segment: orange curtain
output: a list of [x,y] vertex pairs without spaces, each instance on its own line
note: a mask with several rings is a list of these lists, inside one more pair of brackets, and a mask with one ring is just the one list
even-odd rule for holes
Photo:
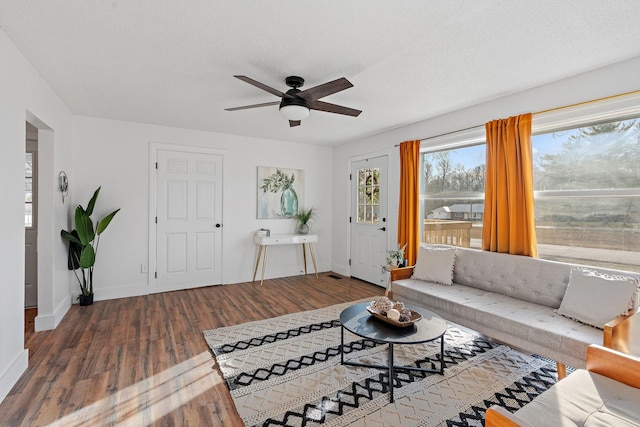
[[401,247],[406,244],[405,253],[405,257],[408,261],[408,265],[412,266],[415,265],[420,239],[419,216],[419,187],[420,165],[420,140],[402,142],[399,149],[400,155],[400,181],[399,198],[398,221],[398,243]]
[[494,121],[486,123],[486,174],[482,245],[484,250],[537,257],[537,244],[535,232],[533,189],[533,173],[531,135],[531,113]]

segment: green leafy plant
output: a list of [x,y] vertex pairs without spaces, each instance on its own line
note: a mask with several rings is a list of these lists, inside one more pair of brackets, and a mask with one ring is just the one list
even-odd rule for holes
[[100,236],[106,229],[120,209],[117,209],[104,217],[95,223],[95,229],[91,218],[101,187],[99,187],[94,193],[85,210],[80,204],[75,208],[75,229],[71,231],[61,230],[61,237],[65,240],[69,242],[68,261],[68,269],[73,270],[81,289],[82,295],[88,296],[93,294],[93,273],[99,244]]
[[406,247],[406,244],[402,246],[398,245],[397,249],[387,251],[387,256],[385,260],[385,265],[382,265],[382,270],[384,271],[390,268],[394,268],[404,261],[404,251]]
[[296,228],[299,232],[303,232],[306,228],[307,233],[308,231],[308,225],[317,215],[317,209],[313,207],[308,208],[301,208],[291,217],[295,220]]

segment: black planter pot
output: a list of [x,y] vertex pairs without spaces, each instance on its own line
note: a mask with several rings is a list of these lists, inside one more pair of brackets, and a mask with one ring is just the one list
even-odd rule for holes
[[84,295],[80,294],[78,298],[79,300],[79,305],[82,306],[88,306],[93,304],[93,294],[88,295]]

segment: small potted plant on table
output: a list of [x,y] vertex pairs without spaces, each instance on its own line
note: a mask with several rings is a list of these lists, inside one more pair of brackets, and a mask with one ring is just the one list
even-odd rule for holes
[[293,216],[295,223],[296,227],[296,231],[301,234],[308,234],[310,229],[309,224],[317,215],[317,210],[312,207],[308,208],[302,208],[297,211]]
[[404,266],[404,251],[406,247],[406,244],[402,246],[398,245],[397,249],[387,251],[387,256],[385,260],[386,264],[382,266],[383,270],[388,271],[394,268],[400,267]]
[[[397,249],[387,251],[387,256],[385,260],[385,265],[382,265],[382,270],[385,274],[389,273],[393,268],[403,267],[405,263],[404,255],[404,251],[406,247],[406,244],[402,246],[398,245]],[[391,282],[390,277],[387,277],[387,288],[385,292],[385,296],[391,299],[393,298],[393,292],[391,288]]]

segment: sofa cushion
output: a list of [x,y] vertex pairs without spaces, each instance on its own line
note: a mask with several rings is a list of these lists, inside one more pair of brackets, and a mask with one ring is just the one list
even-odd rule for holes
[[602,274],[593,270],[576,266],[572,268],[568,286],[561,304],[557,312],[562,315],[602,329],[606,323],[618,316],[627,314],[629,309],[633,309],[636,301],[637,285],[636,280],[630,277],[617,275],[617,276]]
[[457,283],[511,296],[522,300],[543,305],[554,309],[559,307],[563,298],[569,278],[571,265],[562,263],[523,256],[513,255],[458,247],[454,272],[454,282]]
[[455,248],[429,247],[420,246],[412,277],[414,279],[437,283],[445,285],[452,285],[453,274],[456,250]]
[[583,426],[587,427],[632,426],[640,426],[640,413],[637,406],[640,401],[640,389],[630,387],[606,377],[583,370],[577,370],[516,412],[517,416],[533,425],[556,426]]
[[[506,303],[491,304],[477,308],[474,318],[476,324],[491,330],[511,334],[525,340],[526,350],[536,353],[560,362],[570,364],[569,359],[561,354],[571,355],[581,360],[585,359],[588,344],[602,344],[602,331],[590,326],[579,323],[557,314],[552,308],[516,299],[512,299]],[[581,363],[573,366],[581,367],[585,365]],[[546,353],[545,348],[552,351]]]

